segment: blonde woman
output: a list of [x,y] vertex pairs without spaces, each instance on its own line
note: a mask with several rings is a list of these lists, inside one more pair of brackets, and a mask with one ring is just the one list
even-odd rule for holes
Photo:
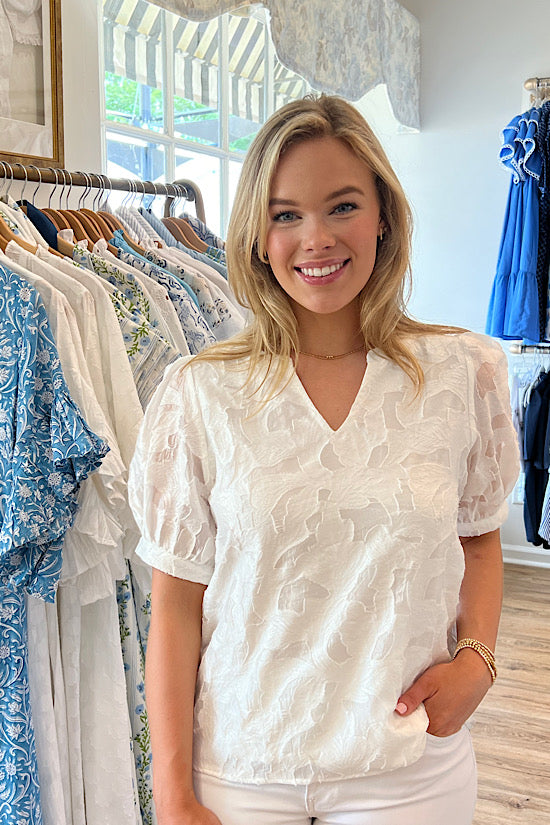
[[291,103],[273,115],[258,134],[245,159],[227,238],[230,283],[240,302],[251,310],[251,324],[241,335],[171,367],[148,408],[131,474],[131,500],[142,537],[138,552],[154,569],[146,687],[154,760],[154,789],[159,825],[448,825],[471,824],[476,794],[475,767],[467,721],[496,677],[494,651],[501,604],[501,553],[498,530],[506,514],[506,499],[517,474],[517,447],[510,419],[505,359],[499,345],[481,335],[415,322],[405,311],[411,231],[410,211],[401,187],[378,141],[357,111],[339,98],[323,96]]

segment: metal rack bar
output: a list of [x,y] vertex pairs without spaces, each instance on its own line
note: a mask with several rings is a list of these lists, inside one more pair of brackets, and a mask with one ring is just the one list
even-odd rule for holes
[[541,78],[537,77],[533,77],[526,80],[524,84],[524,88],[528,91],[533,92],[543,89],[550,89],[550,77],[545,77]]
[[550,342],[547,344],[541,343],[536,345],[518,344],[511,344],[509,348],[509,352],[513,354],[536,353],[541,353],[550,354]]
[[524,83],[524,87],[530,94],[531,105],[540,106],[544,102],[550,98],[550,77],[533,77],[528,79]]
[[182,197],[195,204],[195,210],[198,218],[205,222],[204,202],[199,187],[191,181],[186,179],[180,179],[171,183],[164,184],[138,180],[113,178],[97,173],[72,172],[62,169],[39,169],[35,166],[28,166],[18,163],[13,164],[0,161],[0,178],[9,178],[16,180],[42,183],[56,185],[68,185],[80,187],[89,187],[97,189],[133,192],[137,194],[148,194],[166,197],[166,210],[174,198]]

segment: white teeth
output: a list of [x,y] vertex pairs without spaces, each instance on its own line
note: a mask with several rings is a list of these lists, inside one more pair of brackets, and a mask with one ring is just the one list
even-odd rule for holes
[[331,266],[327,266],[320,268],[306,268],[302,267],[300,268],[302,273],[309,277],[321,277],[326,276],[336,271],[341,268],[343,264],[339,263]]

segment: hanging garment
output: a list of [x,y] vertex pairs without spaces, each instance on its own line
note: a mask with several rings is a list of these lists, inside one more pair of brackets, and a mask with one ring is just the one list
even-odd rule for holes
[[5,220],[9,219],[12,230],[32,245],[47,248],[47,243],[17,202],[8,194],[0,198],[0,212]]
[[166,367],[182,356],[159,333],[155,327],[155,319],[151,317],[151,308],[138,284],[112,265],[77,245],[73,254],[74,260],[83,265],[102,277],[104,288],[109,292],[123,336],[136,387],[141,404],[144,409],[161,379]]
[[[127,525],[135,526],[127,505],[125,474],[114,436],[106,426],[98,406],[94,407],[93,393],[81,347],[79,352],[78,330],[63,319],[70,319],[72,311],[64,294],[55,290],[50,282],[57,274],[51,267],[45,272],[50,280],[46,282],[32,273],[27,273],[43,296],[57,344],[61,362],[73,395],[96,430],[106,437],[111,447],[99,470],[81,486],[78,515],[65,535],[60,586],[75,588],[81,606],[101,601],[97,609],[103,609],[104,600],[110,596],[115,603],[116,580],[125,576],[122,541]],[[60,800],[69,805],[71,765],[68,772],[63,766],[63,756],[67,754],[66,733],[59,717],[59,707],[69,702],[61,670],[53,667],[57,661],[55,641],[42,632],[51,616],[31,602],[27,607],[29,639],[34,637],[33,656],[29,664],[29,685],[33,698],[33,717],[39,721],[36,738],[37,757],[40,771],[41,803],[45,825],[57,825],[62,822]],[[124,688],[124,675],[119,642],[118,659],[108,660],[105,632],[102,639],[103,662],[112,684],[108,708],[102,704],[102,692],[94,689],[94,673],[90,678],[91,693],[81,716],[82,726],[90,715],[95,719],[94,709],[100,704],[105,738],[112,737],[120,767],[109,780],[110,807],[123,807],[126,799],[133,798],[134,761],[128,731],[128,714],[114,717],[115,672],[120,661],[120,685]],[[91,783],[82,791],[87,800],[87,820],[91,823],[90,806],[97,803],[98,796]],[[92,772],[94,776],[99,772],[92,761],[100,756],[97,751],[90,750],[84,780]],[[46,265],[18,247],[20,260],[29,255],[29,264],[46,271]],[[67,641],[62,632],[58,631],[57,647],[61,642],[67,655]],[[82,633],[88,631],[85,612],[81,621]],[[16,244],[8,244],[7,251],[15,253]],[[125,696],[124,689],[120,696],[124,708]],[[43,770],[47,770],[47,781],[43,781]],[[129,825],[136,820],[133,806],[133,819],[128,820]],[[57,737],[52,738],[51,729],[56,729]],[[102,814],[97,820],[107,822]],[[101,771],[106,760],[101,758]],[[98,624],[91,631],[96,634]]]
[[202,221],[197,217],[184,212],[181,216],[184,220],[186,220],[199,237],[208,245],[220,250],[225,250],[225,242],[220,238]]
[[2,798],[2,812],[4,825],[18,825],[22,821],[38,825],[42,822],[34,733],[29,698],[25,590],[47,601],[54,601],[61,569],[61,552],[63,537],[74,519],[80,485],[100,464],[109,449],[89,428],[71,399],[65,383],[45,310],[37,292],[26,281],[0,265],[0,282],[3,300],[0,318],[0,378],[2,390],[0,404],[0,513],[2,521],[0,536],[0,587],[2,594],[0,616],[3,644],[0,659],[0,717],[5,770]]
[[150,272],[152,267],[158,267],[178,277],[190,286],[197,298],[201,314],[213,334],[215,339],[219,340],[218,336],[225,338],[230,336],[224,334],[220,328],[223,323],[207,283],[204,279],[198,278],[183,272],[174,273],[168,266],[163,266],[159,261],[167,263],[165,259],[161,259],[154,251],[146,251],[147,258],[137,255],[128,247],[120,233],[115,233],[114,243],[119,250],[119,257],[133,266],[145,272]]
[[150,212],[140,207],[139,212],[151,225],[165,243],[165,248],[178,249],[187,253],[188,255],[196,260],[208,262],[214,268],[223,276],[227,279],[227,270],[224,263],[208,258],[204,254],[191,249],[185,246],[174,238],[160,219]]
[[512,172],[496,272],[487,316],[486,333],[498,337],[512,339],[523,339],[534,343],[540,340],[541,324],[536,274],[537,270],[539,215],[538,210],[538,185],[542,162],[535,140],[540,113],[538,109],[532,109],[511,121],[503,132],[504,142],[500,155],[501,163]]
[[[190,301],[187,292],[183,289],[181,279],[175,278],[168,272],[156,267],[145,259],[139,261],[136,255],[133,264],[140,266],[140,271],[164,286],[173,302],[187,342],[190,353],[195,354],[216,341],[215,337],[199,308],[194,302]],[[122,257],[125,262],[132,260],[133,253],[128,253],[128,257]],[[122,244],[123,240],[119,237],[117,243]]]
[[183,264],[180,259],[179,263],[174,261],[174,255],[170,257],[164,254],[164,250],[146,250],[144,256],[137,255],[129,248],[121,234],[115,233],[113,242],[119,249],[120,258],[148,272],[151,264],[170,274],[189,285],[197,297],[201,312],[216,340],[223,340],[242,331],[244,320],[241,311],[235,311],[234,304],[226,299],[226,295],[209,276],[209,271],[201,272],[195,262]]
[[27,201],[22,201],[26,209],[26,213],[29,220],[34,226],[40,235],[47,243],[47,245],[53,249],[57,250],[58,246],[58,230],[47,214],[38,209],[31,203]]
[[[143,414],[116,311],[110,294],[105,287],[103,281],[90,271],[71,259],[65,258],[55,258],[55,265],[59,270],[84,286],[93,297],[97,328],[101,330],[101,334],[93,346],[99,349],[98,353],[107,400],[107,417],[115,434],[121,455],[127,469],[132,458]],[[38,258],[51,263],[53,255],[38,248],[37,254]]]
[[227,281],[227,274],[221,275],[212,260],[200,260],[193,258],[185,251],[172,247],[160,249],[147,254],[160,256],[175,265],[197,273],[206,279],[215,298],[220,298],[226,304],[230,311],[237,318],[236,323],[246,323],[247,311],[238,303],[232,290]]
[[156,248],[161,239],[156,232],[152,230],[151,224],[146,220],[142,216],[138,210],[121,206],[116,209],[114,214],[123,222],[125,226],[131,229],[132,235],[129,236],[143,247],[148,248]]
[[527,540],[536,546],[541,545],[544,541],[538,532],[541,521],[550,464],[550,373],[542,372],[531,392],[524,416],[524,431],[523,458],[525,474],[525,489],[524,518]]
[[190,354],[188,346],[176,311],[167,289],[162,285],[142,273],[134,267],[127,264],[112,254],[108,248],[107,240],[100,240],[93,246],[93,253],[98,255],[106,261],[112,263],[119,269],[135,278],[146,295],[150,296],[163,320],[163,330],[164,336],[181,355]]
[[[63,558],[62,581],[77,580],[83,604],[94,600],[109,592],[114,592],[113,580],[122,571],[122,539],[129,526],[135,525],[127,504],[125,468],[120,455],[114,434],[108,424],[95,395],[81,341],[75,314],[65,294],[54,287],[52,281],[59,277],[57,273],[13,242],[7,245],[6,253],[14,258],[10,262],[17,272],[28,280],[39,293],[49,318],[61,365],[71,395],[94,430],[111,448],[96,473],[82,485],[79,496],[79,508],[74,523],[65,536]],[[47,280],[29,269],[23,269],[20,262],[27,260],[30,266],[46,275]]]
[[537,283],[539,298],[539,312],[541,319],[541,339],[548,339],[550,331],[550,317],[549,308],[550,304],[548,290],[549,285],[550,247],[550,194],[549,190],[550,182],[550,100],[541,106],[541,110],[537,139],[541,155],[542,163],[541,174],[539,184],[539,238],[537,264]]

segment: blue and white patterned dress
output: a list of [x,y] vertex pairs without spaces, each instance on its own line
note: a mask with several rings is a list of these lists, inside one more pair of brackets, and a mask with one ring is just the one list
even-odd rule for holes
[[49,602],[54,602],[61,567],[63,538],[75,515],[80,484],[100,464],[109,447],[90,430],[68,392],[44,307],[38,293],[21,277],[0,266],[0,820],[3,825],[38,825],[42,822],[39,785],[27,671],[27,644],[25,591]]

